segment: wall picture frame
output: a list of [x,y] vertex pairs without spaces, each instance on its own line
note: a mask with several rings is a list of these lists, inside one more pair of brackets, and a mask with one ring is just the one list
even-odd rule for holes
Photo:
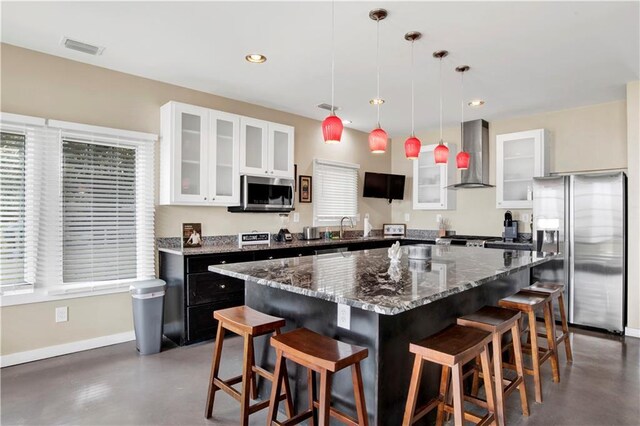
[[312,176],[300,175],[299,180],[299,203],[312,203]]

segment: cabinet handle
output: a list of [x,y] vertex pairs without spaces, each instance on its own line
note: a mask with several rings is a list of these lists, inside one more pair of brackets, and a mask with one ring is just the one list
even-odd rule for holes
[[224,261],[221,261],[221,264],[226,264],[226,260],[222,260]]
[[224,285],[223,283],[220,287],[220,288],[225,289],[226,287],[225,283]]
[[269,258],[267,259],[272,260],[273,258],[273,256],[269,256]]
[[204,197],[204,200],[207,200],[207,197]]
[[265,174],[268,174],[268,171],[265,170]]
[[270,173],[273,174],[275,172],[271,171]]
[[297,256],[301,257],[302,255],[302,253],[301,253]]

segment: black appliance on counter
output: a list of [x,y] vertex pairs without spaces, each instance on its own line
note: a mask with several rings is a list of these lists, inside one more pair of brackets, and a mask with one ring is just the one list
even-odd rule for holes
[[517,241],[518,235],[518,221],[512,219],[512,215],[511,211],[507,211],[504,216],[504,223],[503,221],[504,228],[504,234],[503,238],[505,242],[512,242]]
[[487,242],[499,242],[503,239],[499,237],[487,236],[481,236],[459,235],[450,235],[450,236],[439,238],[435,241],[437,245],[454,245],[472,247],[484,247]]

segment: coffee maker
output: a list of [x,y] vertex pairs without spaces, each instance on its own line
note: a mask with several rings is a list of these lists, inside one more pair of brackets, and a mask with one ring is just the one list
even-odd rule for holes
[[518,235],[518,221],[512,219],[512,215],[511,211],[507,211],[504,216],[504,227],[503,240],[506,242],[512,242],[517,241]]

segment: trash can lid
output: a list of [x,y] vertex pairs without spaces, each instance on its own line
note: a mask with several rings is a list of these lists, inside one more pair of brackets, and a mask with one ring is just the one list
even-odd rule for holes
[[129,289],[132,294],[145,294],[157,292],[164,291],[166,285],[165,281],[158,279],[151,279],[148,280],[136,282],[131,285]]

